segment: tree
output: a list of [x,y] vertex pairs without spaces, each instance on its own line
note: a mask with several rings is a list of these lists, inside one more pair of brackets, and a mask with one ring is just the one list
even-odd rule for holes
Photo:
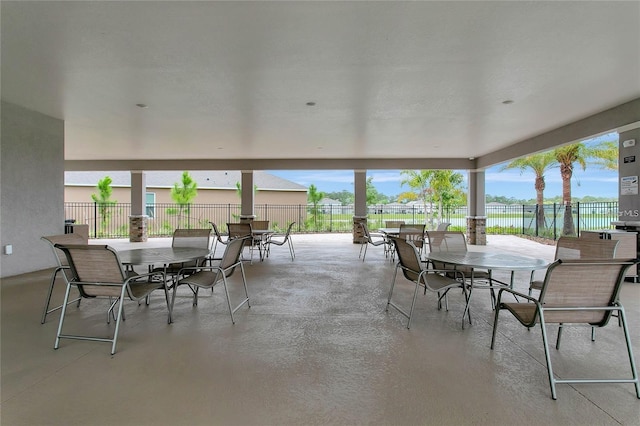
[[595,159],[594,164],[604,169],[609,170],[618,171],[619,145],[618,141],[611,141],[605,141],[596,146],[591,149],[592,154]]
[[593,146],[589,146],[581,142],[567,145],[553,150],[554,155],[559,164],[562,181],[562,190],[563,192],[562,201],[565,207],[563,227],[563,235],[575,235],[575,228],[572,215],[571,184],[571,180],[573,173],[574,165],[578,163],[585,171],[588,161],[602,168],[606,168],[613,169],[617,168],[617,145],[612,141],[606,141]]
[[99,180],[97,184],[98,194],[92,194],[91,196],[93,200],[97,205],[101,220],[100,221],[101,230],[104,234],[108,225],[111,214],[111,208],[117,204],[117,200],[111,200],[112,193],[113,191],[111,186],[112,180],[109,176],[105,176],[103,179]]
[[181,182],[175,184],[171,191],[171,197],[178,206],[179,210],[178,213],[179,217],[182,217],[183,213],[186,214],[188,219],[190,211],[190,206],[197,193],[197,183],[193,180],[188,171],[183,171]]
[[546,185],[545,180],[545,174],[550,168],[557,167],[558,162],[554,153],[549,151],[542,153],[534,154],[516,159],[501,168],[501,170],[514,169],[520,169],[522,174],[526,169],[531,169],[535,174],[535,179],[534,186],[536,193],[536,204],[538,205],[537,220],[537,225],[539,229],[544,229],[545,225],[544,206],[544,190]]
[[463,174],[450,170],[436,170],[433,174],[431,182],[431,187],[433,192],[433,196],[438,205],[438,223],[442,222],[443,212],[443,208],[450,208],[457,205],[466,203],[465,194],[462,187],[464,180]]
[[386,201],[386,196],[378,192],[373,183],[373,177],[369,177],[366,182],[366,199],[367,205],[373,205],[382,203]]
[[326,193],[326,197],[340,201],[342,205],[346,205],[353,204],[354,202],[354,194],[351,192],[344,190],[337,192]]
[[313,205],[311,212],[313,216],[314,220],[314,227],[317,231],[317,222],[319,211],[318,205],[325,196],[323,192],[318,191],[315,185],[311,184],[308,189],[308,201]]
[[[402,170],[400,174],[406,177],[401,181],[401,185],[408,185],[417,192],[417,198],[422,200],[426,218],[432,227],[433,225],[433,193],[431,189],[431,181],[434,175],[434,170]],[[429,203],[429,209],[427,209],[427,200]]]
[[587,159],[589,155],[588,151],[583,143],[575,143],[557,148],[552,151],[559,165],[562,182],[562,201],[565,208],[562,235],[575,235],[575,229],[572,212],[571,187],[571,179],[573,175],[573,170],[576,163],[584,170],[586,169]]

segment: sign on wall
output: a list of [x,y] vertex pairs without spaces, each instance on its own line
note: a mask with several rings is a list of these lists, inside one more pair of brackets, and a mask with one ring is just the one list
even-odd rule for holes
[[620,185],[620,195],[638,195],[638,176],[627,176],[621,178]]

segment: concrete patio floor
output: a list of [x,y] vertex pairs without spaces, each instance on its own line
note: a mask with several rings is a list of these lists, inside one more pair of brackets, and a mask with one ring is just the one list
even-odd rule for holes
[[[394,311],[384,312],[394,265],[383,256],[382,247],[370,247],[365,261],[358,260],[359,245],[353,244],[350,234],[295,235],[296,260],[292,262],[286,246],[273,248],[268,260],[245,265],[252,307],[238,310],[235,325],[231,323],[221,287],[201,294],[198,307],[192,307],[189,289],[181,289],[174,310],[174,324],[168,325],[163,294],[155,293],[149,306],[128,302],[115,356],[110,355],[107,343],[63,340],[59,350],[52,349],[60,313],[52,313],[43,326],[40,317],[51,269],[3,279],[1,285],[1,425],[359,425],[478,424],[497,425],[640,425],[640,403],[631,384],[558,385],[558,401],[551,400],[539,327],[528,331],[505,312],[501,319],[495,350],[489,350],[493,320],[489,293],[478,289],[472,302],[473,326],[459,327],[465,299],[458,293],[450,294],[448,311],[438,311],[433,294],[419,295],[411,329],[406,330],[406,319]],[[565,330],[561,351],[551,350],[557,376],[630,376],[622,330],[614,320],[591,341],[589,327],[570,327]],[[105,324],[105,301],[84,300],[79,308],[71,305],[66,324],[70,330],[109,334],[114,326]],[[555,248],[512,236],[489,236],[487,246],[470,246],[470,250],[496,250],[552,260]],[[627,310],[637,364],[640,351],[640,284],[624,283],[621,299]],[[410,283],[399,281],[394,295],[407,306],[414,291]],[[526,291],[529,273],[517,272],[515,287]],[[133,246],[170,245],[170,239],[156,239]],[[107,240],[109,244],[121,250],[133,244],[123,240]],[[239,299],[240,287],[234,274],[230,297]],[[60,302],[65,285],[59,280],[54,297]],[[549,326],[550,339],[555,339],[557,327]],[[499,278],[507,279],[507,272],[497,272]]]

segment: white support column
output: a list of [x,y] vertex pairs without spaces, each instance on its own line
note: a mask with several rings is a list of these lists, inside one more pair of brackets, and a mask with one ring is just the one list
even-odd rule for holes
[[253,170],[243,170],[241,173],[241,209],[240,222],[251,221],[255,218],[254,211],[254,189]]
[[366,187],[366,182],[367,178],[366,174],[366,170],[354,170],[354,206],[353,229],[353,243],[362,243],[362,235],[358,232],[359,228],[356,224],[367,221]]
[[468,195],[467,239],[470,245],[486,245],[486,226],[485,203],[485,172],[471,170],[468,174],[468,185],[469,183]]
[[130,229],[129,234],[130,238],[130,242],[145,242],[148,238],[148,217],[146,214],[146,176],[144,171],[131,171],[131,214],[129,218],[129,223]]

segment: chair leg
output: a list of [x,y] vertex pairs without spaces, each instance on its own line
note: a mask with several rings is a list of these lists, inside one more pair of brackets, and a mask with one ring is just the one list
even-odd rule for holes
[[124,300],[126,293],[126,286],[124,286],[120,297],[119,298],[120,303],[118,309],[118,313],[115,322],[115,329],[113,337],[112,347],[111,351],[111,355],[115,355],[116,349],[117,339],[119,331],[121,321],[124,320]]
[[61,313],[58,328],[54,345],[54,349],[59,349],[60,338],[62,331],[64,321],[65,313],[66,315],[67,304],[69,297],[71,286],[69,283],[67,286],[61,310]]
[[410,329],[411,322],[417,296],[418,292],[419,286],[418,282],[416,282],[414,293],[411,306],[409,313],[408,323],[407,325],[407,329]]
[[295,253],[292,241],[290,240],[292,239],[288,239],[288,243],[291,256],[293,261],[295,257]]
[[[497,330],[499,315],[501,309],[500,308],[500,294],[499,296],[494,316],[494,321],[490,349],[493,350],[494,348],[495,339]],[[464,316],[463,318],[463,329],[464,327]]]
[[640,385],[637,371],[634,359],[627,323],[624,307],[620,305],[619,307],[618,316],[621,322],[624,333],[627,350],[630,362],[630,366],[632,374],[632,380],[634,384],[636,392],[637,398],[640,399]]
[[[41,324],[44,324],[46,321],[46,316],[51,313],[62,308],[62,306],[58,306],[54,308],[50,309],[49,308],[56,277],[58,272],[62,272],[64,276],[64,271],[62,267],[58,267],[54,272],[51,279],[50,284],[46,298],[42,316],[41,320]],[[77,306],[80,307],[81,296],[73,300],[67,302],[70,303],[77,302]]]
[[553,371],[551,362],[547,335],[546,330],[546,325],[544,319],[544,315],[542,311],[538,310],[539,315],[539,319],[544,347],[546,364],[547,364],[548,375],[551,392],[553,401],[557,399],[556,389],[555,384],[555,380],[553,375]]

